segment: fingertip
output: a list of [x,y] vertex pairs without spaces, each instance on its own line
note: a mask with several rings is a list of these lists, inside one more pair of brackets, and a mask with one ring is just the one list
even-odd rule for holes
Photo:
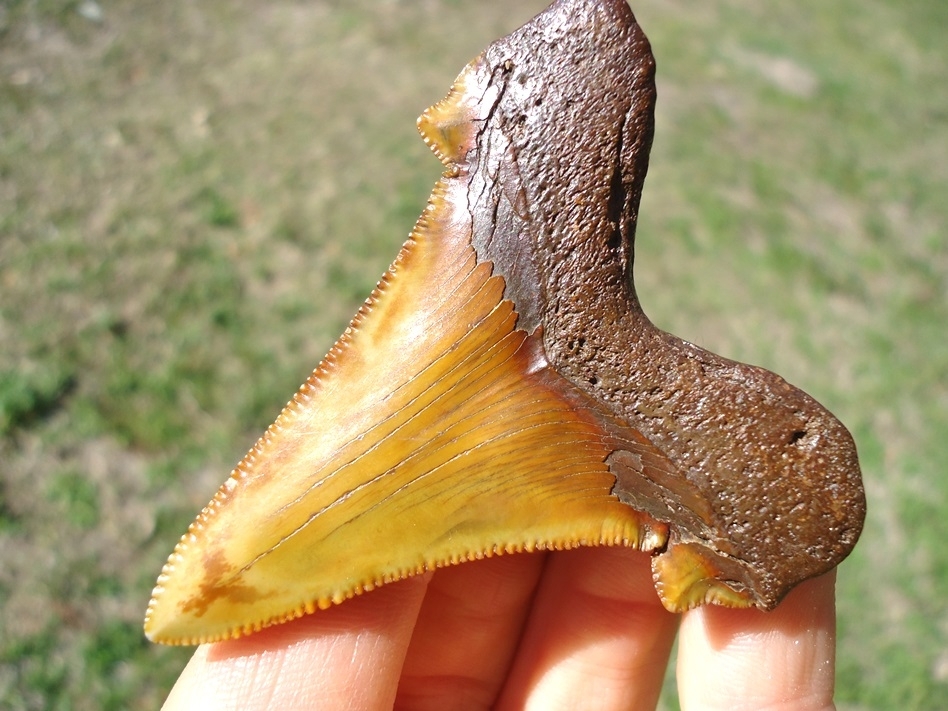
[[742,610],[707,606],[685,614],[681,625],[677,671],[682,708],[725,709],[832,709],[835,677],[835,572],[801,583],[774,611]]
[[306,708],[376,709],[392,705],[404,658],[428,579],[424,576],[392,584],[334,607],[238,639],[199,647],[179,679],[163,707],[164,711],[200,708],[207,711]]
[[663,609],[655,593],[647,554],[620,548],[586,548],[551,554],[515,663],[496,708],[508,709],[655,708],[678,619]]

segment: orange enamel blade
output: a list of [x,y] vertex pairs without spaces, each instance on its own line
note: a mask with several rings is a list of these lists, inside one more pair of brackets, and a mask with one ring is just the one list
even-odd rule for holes
[[531,338],[516,329],[517,317],[489,263],[477,263],[464,226],[452,210],[448,182],[440,182],[411,239],[345,334],[180,540],[160,576],[145,620],[146,635],[156,642],[194,644],[237,636],[314,611],[379,585],[442,565],[504,552],[600,543],[653,547],[663,544],[665,527],[621,504],[611,492],[615,480],[604,461],[610,452],[593,418],[565,398]]

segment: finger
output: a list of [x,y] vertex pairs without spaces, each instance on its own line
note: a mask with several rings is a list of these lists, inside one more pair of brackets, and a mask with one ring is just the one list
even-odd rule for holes
[[233,709],[252,711],[315,708],[378,709],[392,706],[403,660],[427,582],[427,576],[386,585],[370,594],[239,639],[200,647],[182,674],[163,707],[165,711],[200,709],[210,711]]
[[680,631],[677,671],[682,709],[770,710],[789,709],[800,711],[832,709],[835,668],[835,572],[798,585],[776,609],[768,613],[755,610],[738,610],[707,606],[685,614]]
[[551,554],[538,591],[535,606],[498,707],[502,709],[602,709],[655,708],[678,620],[661,606],[653,586],[647,555],[632,550],[615,548],[589,548]]
[[396,708],[408,708],[418,711],[449,708],[458,710],[490,707],[498,694],[521,636],[525,620],[544,564],[545,555],[537,554],[499,556],[439,570],[430,582],[408,651],[397,695]]

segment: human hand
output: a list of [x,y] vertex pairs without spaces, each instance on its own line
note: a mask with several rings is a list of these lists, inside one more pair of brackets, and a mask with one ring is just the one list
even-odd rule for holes
[[834,572],[801,584],[771,613],[706,606],[678,617],[663,610],[653,587],[647,554],[620,548],[585,548],[548,554],[508,555],[468,563],[389,585],[339,605],[241,639],[199,647],[168,699],[164,710],[280,709],[541,709],[545,711],[589,709],[655,709],[676,630],[679,636],[677,675],[682,709],[833,709],[835,641]]

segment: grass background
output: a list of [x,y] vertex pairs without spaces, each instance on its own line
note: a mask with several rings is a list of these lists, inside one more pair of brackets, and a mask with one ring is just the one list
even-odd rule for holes
[[[441,168],[415,134],[414,117],[443,94],[468,58],[539,11],[545,1],[369,0],[182,2],[2,0],[0,4],[0,707],[12,709],[144,709],[157,707],[190,652],[147,645],[139,625],[155,576],[180,533],[338,335],[405,238]],[[637,245],[636,279],[645,308],[660,326],[725,355],[770,367],[821,399],[852,429],[860,450],[871,509],[863,539],[840,573],[839,705],[848,709],[948,709],[948,364],[948,199],[947,4],[939,0],[806,0],[777,7],[748,0],[636,0],[634,10],[652,40],[659,67],[658,127]]]

